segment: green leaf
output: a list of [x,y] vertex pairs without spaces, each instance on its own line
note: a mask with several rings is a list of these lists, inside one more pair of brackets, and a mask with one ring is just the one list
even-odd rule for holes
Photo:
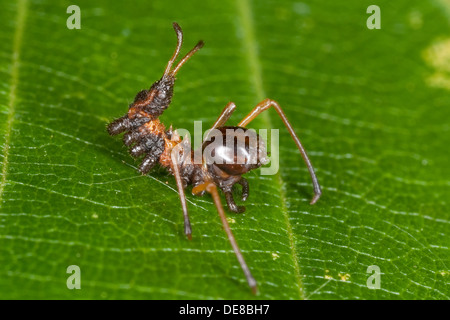
[[[0,56],[0,164],[0,298],[132,299],[448,299],[450,273],[449,218],[450,180],[449,157],[450,53],[449,21],[450,9],[449,1],[377,1],[381,11],[381,29],[369,30],[366,25],[368,1],[173,1],[144,1],[136,3],[101,1],[79,1],[82,29],[67,29],[67,3],[21,0],[2,4],[0,15],[2,48]],[[120,138],[110,138],[105,129],[108,122],[124,114],[137,91],[148,87],[160,77],[177,41],[171,26],[176,20],[184,30],[184,53],[202,38],[206,45],[179,73],[172,105],[160,119],[167,125],[192,130],[196,119],[207,129],[230,100],[239,106],[229,123],[238,123],[256,103],[269,96],[280,103],[308,151],[324,190],[318,204],[309,206],[312,190],[309,174],[286,130],[273,110],[251,123],[254,128],[280,128],[280,170],[276,176],[261,176],[259,170],[248,174],[251,190],[245,214],[228,214],[232,230],[259,285],[260,295],[252,296],[223,229],[210,196],[194,197],[188,191],[188,203],[193,229],[193,241],[187,241],[183,233],[183,220],[174,178],[161,169],[141,177]],[[81,290],[69,290],[66,285],[69,265],[79,265],[81,272]],[[380,267],[380,290],[367,288],[369,266]]]

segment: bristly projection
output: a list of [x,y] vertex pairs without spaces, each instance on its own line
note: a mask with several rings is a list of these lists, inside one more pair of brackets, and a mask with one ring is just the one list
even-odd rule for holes
[[[124,116],[115,120],[108,125],[108,133],[113,136],[124,132],[123,141],[129,149],[130,154],[135,158],[142,157],[139,171],[143,174],[147,174],[157,163],[175,176],[184,218],[184,230],[188,239],[192,239],[192,231],[188,213],[184,189],[189,185],[193,186],[192,193],[196,195],[202,195],[206,192],[210,193],[212,197],[229,240],[249,285],[253,292],[257,293],[257,284],[248,267],[234,237],[230,228],[219,196],[218,189],[224,192],[228,209],[239,214],[245,211],[245,207],[236,205],[232,191],[235,184],[241,185],[242,189],[241,201],[246,201],[249,195],[249,186],[247,181],[242,175],[267,163],[264,143],[258,144],[257,152],[250,152],[252,148],[247,141],[247,125],[260,114],[272,107],[276,110],[297,146],[307,166],[313,182],[314,194],[311,204],[315,204],[321,195],[321,189],[311,163],[300,141],[277,101],[266,99],[257,104],[249,114],[236,126],[224,126],[235,110],[236,106],[232,101],[225,107],[211,129],[215,129],[223,139],[223,143],[219,145],[213,145],[212,151],[221,154],[227,155],[227,159],[223,158],[219,163],[210,163],[203,158],[203,163],[195,163],[194,154],[190,149],[190,142],[185,139],[183,141],[171,126],[168,130],[158,119],[169,106],[172,100],[176,74],[186,61],[203,46],[202,40],[173,67],[175,61],[179,55],[183,39],[183,34],[179,25],[175,22],[173,26],[177,35],[177,45],[174,53],[166,66],[163,76],[151,86],[149,90],[143,90],[138,93]],[[233,131],[232,139],[237,142],[238,148],[224,143],[230,136],[229,130]],[[213,137],[208,136],[203,142],[202,149],[210,147],[214,141]]]

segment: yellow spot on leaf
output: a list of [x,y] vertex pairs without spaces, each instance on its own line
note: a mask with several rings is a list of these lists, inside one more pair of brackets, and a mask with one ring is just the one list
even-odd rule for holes
[[229,224],[234,223],[237,221],[235,219],[228,217],[227,218],[228,223],[231,223]]
[[339,278],[340,276],[341,281],[346,281],[350,278],[350,274],[343,274],[339,273]]
[[434,69],[434,73],[429,76],[426,81],[430,86],[442,88],[450,90],[450,38],[435,42],[429,47],[424,51],[423,56],[428,65]]
[[326,275],[325,273],[324,278],[328,280],[333,279],[333,277],[327,273],[329,273],[329,271],[327,268],[325,271]]

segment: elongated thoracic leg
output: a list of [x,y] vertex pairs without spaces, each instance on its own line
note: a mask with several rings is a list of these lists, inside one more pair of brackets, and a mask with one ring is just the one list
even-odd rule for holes
[[[211,128],[209,132],[214,129],[217,129],[223,126],[231,116],[234,111],[235,111],[236,107],[236,106],[233,102],[229,102],[223,110],[216,121]],[[208,134],[203,141],[208,141],[210,134]]]
[[244,128],[247,125],[255,118],[260,114],[265,111],[271,107],[274,107],[280,117],[291,135],[299,150],[307,166],[311,176],[313,184],[315,194],[313,198],[309,204],[313,204],[317,202],[321,195],[321,189],[316,176],[312,165],[308,157],[306,152],[301,143],[290,123],[279,105],[276,101],[269,99],[265,99],[256,105],[254,109],[237,125]]
[[171,152],[172,168],[175,177],[179,195],[180,200],[183,211],[184,219],[184,229],[185,233],[189,240],[193,239],[192,238],[192,231],[188,213],[187,208],[186,199],[184,191],[184,187],[180,173],[179,156],[179,148],[175,147],[175,149]]
[[246,277],[249,286],[254,294],[258,293],[257,292],[257,285],[256,281],[252,275],[249,268],[246,263],[228,223],[220,198],[216,185],[212,182],[206,182],[197,186],[193,189],[193,193],[200,193],[205,190],[211,194],[224,228],[229,240],[235,254]]

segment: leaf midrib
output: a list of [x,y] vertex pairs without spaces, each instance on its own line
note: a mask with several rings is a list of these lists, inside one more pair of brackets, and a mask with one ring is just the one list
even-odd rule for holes
[[11,77],[8,108],[9,109],[7,119],[5,134],[5,139],[3,155],[2,170],[2,177],[0,183],[0,207],[2,206],[3,200],[3,196],[8,170],[8,162],[12,128],[14,120],[17,96],[17,88],[19,79],[20,57],[22,41],[27,13],[28,1],[26,0],[18,0],[17,20],[17,24],[13,39],[12,58]]
[[[254,86],[257,100],[262,101],[266,96],[262,80],[261,64],[257,49],[254,27],[253,18],[249,2],[249,0],[236,0],[240,20],[244,36],[243,39],[243,45],[247,53],[247,57],[249,68],[250,83]],[[300,269],[297,257],[298,257],[295,244],[295,237],[286,204],[286,194],[283,188],[284,182],[280,172],[278,171],[275,179],[277,183],[277,187],[280,192],[280,196],[281,208],[285,222],[292,258],[294,271],[300,299],[304,300],[305,296],[302,283]],[[269,113],[265,112],[260,115],[267,128],[272,128],[272,122]]]

